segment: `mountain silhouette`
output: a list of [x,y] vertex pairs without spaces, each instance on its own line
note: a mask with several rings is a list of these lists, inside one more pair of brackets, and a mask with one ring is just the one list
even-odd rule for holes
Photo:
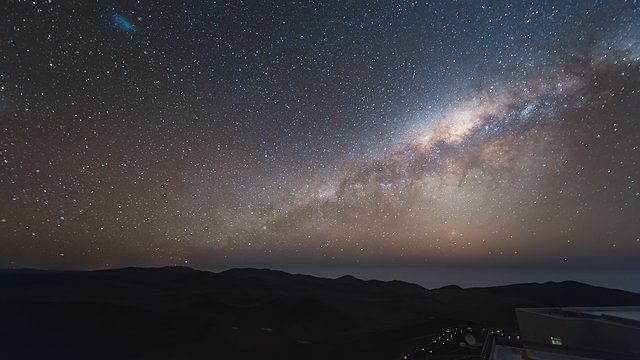
[[219,273],[195,270],[187,267],[129,268],[111,270],[85,271],[0,270],[0,359],[47,359],[205,359],[230,357],[236,359],[327,359],[393,359],[406,350],[422,345],[428,335],[450,326],[469,325],[517,330],[514,307],[640,305],[640,294],[588,285],[572,281],[522,284],[485,288],[463,288],[452,286],[429,290],[417,285],[400,281],[361,280],[351,276],[329,279],[265,269],[233,269]]

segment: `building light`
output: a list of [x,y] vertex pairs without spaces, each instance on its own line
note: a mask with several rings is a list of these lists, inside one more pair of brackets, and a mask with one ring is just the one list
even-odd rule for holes
[[550,336],[550,340],[551,344],[556,345],[564,345],[562,344],[562,340],[561,338],[553,337],[555,336]]

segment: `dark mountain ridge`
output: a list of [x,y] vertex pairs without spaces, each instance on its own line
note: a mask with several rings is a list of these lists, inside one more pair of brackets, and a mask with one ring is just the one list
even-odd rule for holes
[[463,288],[452,286],[429,290],[414,284],[398,281],[361,280],[351,276],[330,279],[263,269],[233,269],[218,273],[197,270],[186,267],[132,268],[109,270],[83,271],[0,270],[0,317],[4,320],[0,332],[0,358],[29,359],[45,356],[49,358],[114,358],[193,359],[227,356],[252,359],[257,352],[267,358],[394,358],[402,351],[419,344],[428,335],[448,325],[467,324],[516,330],[515,307],[640,305],[640,294],[588,285],[572,281],[522,284],[485,288]]

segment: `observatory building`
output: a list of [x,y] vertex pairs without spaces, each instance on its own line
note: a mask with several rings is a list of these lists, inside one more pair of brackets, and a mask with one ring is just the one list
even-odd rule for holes
[[522,348],[498,343],[494,339],[488,358],[492,360],[588,360],[596,359],[617,360],[635,360],[640,359],[640,307],[600,307],[596,308],[527,308],[515,309],[522,338]]

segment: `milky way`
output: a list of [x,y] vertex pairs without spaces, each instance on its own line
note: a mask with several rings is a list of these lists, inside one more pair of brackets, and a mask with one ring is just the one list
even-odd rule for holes
[[2,56],[0,106],[3,133],[0,143],[2,266],[99,267],[131,265],[189,264],[202,267],[300,263],[501,264],[572,264],[633,265],[640,254],[640,53],[640,11],[637,4],[608,2],[504,5],[477,2],[328,4],[315,2],[283,5],[219,3],[174,4],[101,2],[94,6],[40,2],[4,4]]
[[292,207],[275,211],[272,235],[279,238],[288,233],[295,242],[300,232],[311,233],[320,238],[332,234],[338,241],[324,241],[322,253],[337,256],[344,251],[345,243],[357,246],[350,253],[373,246],[386,256],[390,253],[413,260],[431,260],[451,256],[463,257],[468,260],[487,259],[494,255],[504,259],[526,258],[534,254],[540,258],[576,254],[581,250],[553,254],[548,251],[556,247],[565,248],[575,241],[578,247],[596,244],[614,246],[622,236],[634,240],[638,230],[623,220],[626,212],[638,212],[634,182],[638,175],[638,97],[639,76],[638,57],[621,51],[613,57],[570,59],[548,74],[522,80],[517,89],[482,89],[428,121],[377,159],[354,165],[314,190],[317,194],[306,195]]

